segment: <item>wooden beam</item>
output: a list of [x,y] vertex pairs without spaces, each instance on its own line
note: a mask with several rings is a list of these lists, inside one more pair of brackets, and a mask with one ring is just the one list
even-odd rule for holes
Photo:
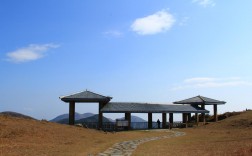
[[75,103],[76,102],[72,101],[70,102],[69,103],[69,125],[74,125],[75,123]]
[[214,119],[216,123],[218,121],[217,108],[217,104],[215,104],[213,105],[214,113]]
[[151,129],[152,129],[152,113],[148,113],[148,128]]
[[162,113],[162,127],[163,129],[167,127],[166,126],[167,117],[166,113]]

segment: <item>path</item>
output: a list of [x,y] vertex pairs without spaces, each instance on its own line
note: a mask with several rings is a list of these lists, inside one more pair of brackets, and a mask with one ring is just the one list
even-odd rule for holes
[[139,145],[146,142],[163,139],[175,137],[182,136],[186,134],[184,132],[180,132],[176,131],[164,130],[170,133],[168,134],[170,135],[161,136],[157,137],[153,137],[145,138],[134,140],[126,141],[114,144],[113,146],[109,148],[105,151],[101,153],[98,154],[98,156],[130,156],[132,153],[137,147]]

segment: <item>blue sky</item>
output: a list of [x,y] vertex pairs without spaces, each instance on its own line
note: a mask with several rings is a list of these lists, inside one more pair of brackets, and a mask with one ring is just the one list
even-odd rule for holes
[[[79,0],[70,1],[64,0],[25,0],[21,1],[15,0],[0,0],[0,69],[1,73],[0,82],[0,111],[14,111],[29,115],[39,119],[50,119],[60,114],[68,112],[68,104],[61,102],[58,97],[88,89],[94,92],[113,97],[113,101],[163,103],[168,103],[199,95],[226,101],[226,105],[218,107],[220,112],[244,110],[251,107],[252,87],[252,43],[252,26],[251,9],[252,1],[248,0],[241,1],[215,0],[182,0],[178,1],[166,0],[152,1],[148,0],[106,1],[89,0],[85,1]],[[77,104],[76,111],[81,113],[88,112],[97,113],[97,104]],[[213,107],[207,107],[211,112]]]

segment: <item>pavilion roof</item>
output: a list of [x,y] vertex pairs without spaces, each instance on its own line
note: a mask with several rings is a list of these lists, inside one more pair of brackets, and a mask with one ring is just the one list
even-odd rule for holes
[[196,106],[184,105],[176,105],[158,104],[141,103],[127,102],[108,102],[101,110],[101,112],[106,113],[128,113],[126,112],[133,113],[209,113],[209,111]]
[[58,97],[63,101],[66,102],[72,102],[70,101],[79,102],[109,102],[112,98],[113,97],[105,96],[89,91],[85,90],[87,91],[78,92],[80,93],[75,93],[70,95]]
[[199,95],[199,96],[194,97],[179,101],[173,102],[175,104],[184,104],[199,105],[203,104],[206,105],[220,104],[224,104],[226,103],[225,101],[221,101],[209,98],[202,96]]

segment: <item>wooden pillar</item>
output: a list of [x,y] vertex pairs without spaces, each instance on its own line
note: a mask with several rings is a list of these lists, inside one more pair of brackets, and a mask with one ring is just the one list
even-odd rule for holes
[[166,126],[167,117],[166,113],[162,113],[162,127],[163,129],[167,127]]
[[169,128],[172,129],[173,125],[173,113],[169,113]]
[[148,128],[151,129],[152,129],[152,113],[148,113]]
[[191,113],[188,113],[188,122],[191,122]]
[[98,129],[102,129],[103,125],[103,114],[100,110],[102,109],[105,104],[101,102],[99,102],[99,112],[98,125]]
[[[202,115],[202,121],[204,125],[206,121],[205,117],[205,113],[201,113]],[[205,105],[203,103],[201,106],[202,109],[205,109]]]
[[218,121],[217,110],[217,104],[215,104],[213,105],[214,113],[214,119],[216,123]]
[[75,103],[76,102],[72,101],[70,102],[69,103],[69,125],[74,125],[75,123]]
[[199,116],[198,113],[195,113],[195,121],[198,127],[199,120]]
[[188,113],[184,113],[182,114],[183,120],[182,122],[186,125],[185,126],[187,129],[188,117]]
[[182,123],[186,123],[187,121],[187,113],[182,113]]
[[131,113],[125,113],[125,120],[129,121],[128,122],[128,126],[127,129],[130,130],[131,128]]

